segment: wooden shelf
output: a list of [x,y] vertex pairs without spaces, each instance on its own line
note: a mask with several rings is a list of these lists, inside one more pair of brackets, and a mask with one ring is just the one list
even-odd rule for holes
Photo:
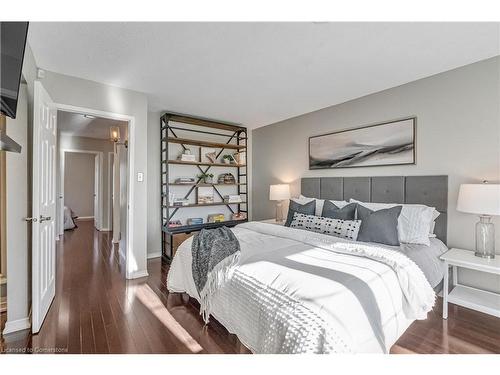
[[206,183],[197,183],[199,184],[194,183],[190,184],[176,183],[168,183],[168,185],[173,186],[193,186],[202,187],[221,186],[231,186],[246,185],[246,183],[232,183],[228,184],[222,183],[214,183],[210,184]]
[[234,131],[241,131],[246,132],[246,128],[235,124],[224,123],[222,122],[206,119],[189,116],[174,114],[167,114],[162,117],[166,117],[166,120],[170,121],[177,122],[194,125],[225,130]]
[[181,206],[177,206],[167,205],[169,206],[164,205],[163,208],[167,208],[171,209],[180,208],[199,207],[221,206],[225,206],[242,204],[246,204],[246,202],[233,203],[217,202],[213,202],[215,203],[199,204],[195,203]]
[[242,223],[247,222],[247,219],[240,220],[229,220],[221,222],[213,223],[206,223],[194,225],[186,225],[174,227],[163,226],[163,231],[173,234],[178,233],[187,233],[193,231],[197,231],[206,228],[215,228],[224,225],[228,227],[232,227],[238,224]]
[[237,149],[235,150],[244,149],[248,147],[245,145],[230,144],[213,142],[198,140],[183,138],[168,137],[161,140],[166,140],[170,143],[185,144],[199,146],[218,148],[229,149]]
[[[197,161],[170,160],[169,155],[173,144],[181,145],[184,150],[190,145],[211,148],[218,151],[217,157],[227,153],[246,152],[247,146],[247,129],[239,125],[225,123],[215,120],[207,119],[172,113],[164,113],[160,120],[160,131],[161,187],[161,220],[163,233],[162,238],[162,256],[167,261],[171,260],[182,234],[186,234],[206,228],[216,228],[222,226],[234,226],[247,220],[230,220],[222,222],[191,225],[184,225],[177,227],[168,227],[167,222],[175,220],[176,215],[183,219],[187,216],[203,216],[207,213],[223,212],[232,214],[243,213],[247,214],[248,199],[242,202],[228,203],[224,202],[222,194],[219,190],[219,186],[232,186],[231,190],[247,199],[248,195],[245,191],[248,185],[246,179],[248,166],[243,160],[241,164],[225,163],[223,159],[219,159],[212,163],[205,159]],[[195,178],[187,184],[178,183],[170,174],[173,170],[169,168],[169,164],[174,165],[195,166],[195,169],[191,168],[185,172],[208,172],[212,167],[225,168],[233,174],[235,181],[228,184],[218,183],[219,179],[214,179],[209,185],[199,178]],[[198,187],[211,187],[217,195],[216,199],[221,199],[211,203],[199,204],[190,202],[197,202],[196,196]],[[186,186],[188,189],[179,189],[175,192],[183,192],[190,203],[183,206],[175,206],[168,200],[169,192],[175,188],[171,186]],[[208,207],[202,215],[200,211],[201,207]],[[190,210],[178,210],[184,208],[190,208]],[[195,126],[187,126],[183,124],[193,125]],[[224,172],[222,168],[218,172]]]
[[191,165],[206,166],[227,167],[231,167],[235,168],[244,167],[247,165],[243,164],[235,164],[217,163],[213,163],[195,162],[176,160],[164,160],[163,163],[173,164],[182,165]]

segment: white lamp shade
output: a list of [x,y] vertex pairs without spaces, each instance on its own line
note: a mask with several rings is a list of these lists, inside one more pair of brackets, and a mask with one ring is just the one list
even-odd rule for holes
[[462,212],[478,214],[479,215],[500,215],[500,184],[462,184],[460,187],[457,205],[457,210]]
[[287,184],[278,184],[274,185],[270,185],[270,192],[269,199],[272,200],[285,200],[290,198],[290,192],[289,185]]

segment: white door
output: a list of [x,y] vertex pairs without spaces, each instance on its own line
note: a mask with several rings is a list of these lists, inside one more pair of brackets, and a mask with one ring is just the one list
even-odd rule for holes
[[56,228],[55,224],[56,206],[56,158],[57,112],[50,97],[39,81],[35,81],[34,92],[33,150],[33,234],[32,239],[33,243],[32,250],[32,330],[34,334],[39,331],[53,299],[55,295],[55,264]]

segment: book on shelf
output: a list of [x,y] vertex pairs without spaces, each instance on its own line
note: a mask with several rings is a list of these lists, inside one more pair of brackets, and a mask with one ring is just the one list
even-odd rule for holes
[[168,227],[172,228],[174,227],[178,227],[182,226],[182,224],[180,220],[173,220],[168,222]]
[[180,177],[175,180],[175,183],[180,184],[193,184],[195,183],[195,179],[190,177]]
[[224,203],[242,203],[242,200],[240,195],[225,195],[224,198]]
[[237,213],[233,213],[232,216],[232,220],[243,220],[247,218],[247,214],[244,212],[239,212]]
[[203,224],[203,218],[188,218],[187,221],[187,225],[194,225]]
[[180,158],[181,161],[191,162],[195,162],[196,160],[196,156],[192,154],[182,154]]
[[210,223],[222,222],[225,221],[225,217],[224,214],[218,213],[216,214],[212,214],[208,215],[208,217],[207,222]]
[[174,198],[173,203],[172,205],[177,207],[178,206],[184,206],[189,205],[189,203],[188,199],[180,198]]

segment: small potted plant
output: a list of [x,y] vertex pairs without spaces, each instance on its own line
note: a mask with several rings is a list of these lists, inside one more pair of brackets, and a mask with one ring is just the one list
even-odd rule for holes
[[196,176],[199,178],[201,182],[205,184],[209,184],[213,183],[213,179],[214,175],[211,173],[203,173]]
[[223,156],[223,162],[227,164],[231,164],[234,160],[234,157],[232,155],[228,154],[224,155]]

